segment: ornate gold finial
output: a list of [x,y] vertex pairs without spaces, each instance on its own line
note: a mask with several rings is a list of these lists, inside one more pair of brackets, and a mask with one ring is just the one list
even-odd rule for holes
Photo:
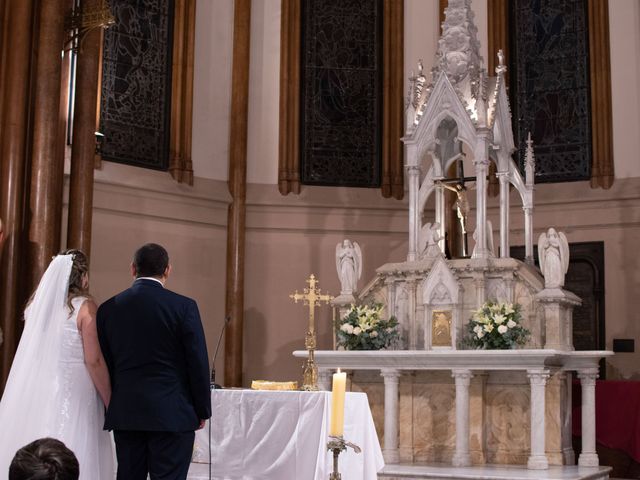
[[70,45],[69,49],[76,51],[81,48],[82,41],[90,31],[96,28],[101,28],[106,29],[115,23],[115,18],[111,11],[109,0],[96,0],[93,2],[88,2],[84,0],[80,6],[75,6],[73,10],[66,19],[65,26],[68,36],[65,45]]
[[317,381],[317,367],[315,363],[314,353],[316,348],[315,317],[315,308],[321,306],[321,302],[329,303],[334,297],[327,294],[322,294],[318,288],[318,282],[312,273],[307,281],[310,287],[304,288],[303,293],[298,293],[297,289],[293,294],[288,295],[297,303],[301,299],[304,305],[309,307],[309,319],[308,330],[305,337],[305,347],[308,351],[308,356],[303,368],[303,384],[301,389],[313,391],[318,390]]

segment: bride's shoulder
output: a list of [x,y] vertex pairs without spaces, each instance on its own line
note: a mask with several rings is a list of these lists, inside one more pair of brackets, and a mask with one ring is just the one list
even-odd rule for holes
[[87,309],[92,312],[94,312],[98,309],[95,301],[92,297],[88,295],[78,296],[71,299],[71,302],[75,310],[76,309]]

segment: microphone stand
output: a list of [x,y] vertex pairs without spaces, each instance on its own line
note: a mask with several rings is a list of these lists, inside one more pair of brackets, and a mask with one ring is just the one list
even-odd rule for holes
[[[228,314],[224,320],[223,328],[222,328],[216,347],[211,365],[210,384],[210,388],[212,392],[218,389],[222,389],[222,387],[215,382],[216,378],[215,360],[216,360],[220,345],[227,325],[230,323],[231,318]],[[212,418],[210,418],[209,422],[209,480],[212,480],[212,455],[211,451],[212,427]],[[213,417],[213,411],[212,414]]]

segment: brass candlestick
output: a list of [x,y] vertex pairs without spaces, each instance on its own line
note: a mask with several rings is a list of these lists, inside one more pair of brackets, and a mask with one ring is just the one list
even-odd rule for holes
[[338,466],[339,454],[345,450],[349,447],[353,449],[355,453],[360,453],[362,448],[350,442],[345,441],[342,436],[333,436],[329,435],[329,440],[327,444],[327,448],[333,452],[333,471],[330,473],[329,480],[341,480],[341,475],[339,472]]
[[308,330],[305,337],[305,347],[308,351],[308,357],[303,367],[303,381],[302,390],[313,391],[317,391],[318,387],[317,383],[318,373],[314,355],[316,347],[315,318],[315,307],[319,307],[322,301],[328,303],[334,298],[330,295],[326,294],[321,294],[321,292],[317,287],[318,283],[314,274],[311,274],[307,282],[310,286],[304,289],[304,293],[298,293],[297,289],[294,293],[289,295],[296,303],[301,299],[304,305],[309,307],[309,319]]

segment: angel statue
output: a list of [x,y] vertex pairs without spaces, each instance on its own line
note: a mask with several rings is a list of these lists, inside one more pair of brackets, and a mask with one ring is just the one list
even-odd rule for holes
[[428,258],[443,254],[442,253],[437,243],[443,238],[440,233],[440,223],[436,222],[432,223],[428,222],[421,228],[420,235],[419,251],[421,258],[426,257]]
[[538,241],[538,252],[540,268],[545,280],[545,288],[549,289],[554,288],[560,288],[564,286],[565,276],[567,272],[569,264],[569,250],[567,238],[563,232],[557,232],[554,228],[550,228],[547,232],[540,235]]
[[357,287],[357,282],[361,276],[362,270],[362,253],[358,243],[345,239],[343,242],[336,245],[336,265],[337,271],[341,284],[341,295],[352,295]]

